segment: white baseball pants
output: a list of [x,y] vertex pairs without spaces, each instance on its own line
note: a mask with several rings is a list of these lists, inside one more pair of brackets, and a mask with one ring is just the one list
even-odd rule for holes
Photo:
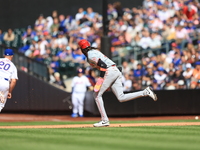
[[84,109],[84,105],[85,93],[78,93],[74,92],[73,94],[72,92],[72,99],[73,109],[73,113],[80,114],[78,115],[83,115]]
[[4,98],[3,101],[1,99],[0,104],[0,113],[1,111],[4,107],[6,103],[7,99],[8,92],[9,88],[9,81],[5,79],[2,77],[0,77],[0,91],[3,95]]
[[104,81],[99,91],[100,92],[94,93],[95,100],[99,111],[101,116],[101,120],[107,121],[109,120],[108,118],[105,110],[103,101],[102,96],[105,91],[110,87],[115,95],[119,101],[120,102],[124,102],[132,100],[137,98],[145,96],[143,90],[141,91],[130,93],[124,94],[123,91],[122,78],[122,74],[118,69],[116,66],[112,66],[107,69],[107,70],[104,77]]

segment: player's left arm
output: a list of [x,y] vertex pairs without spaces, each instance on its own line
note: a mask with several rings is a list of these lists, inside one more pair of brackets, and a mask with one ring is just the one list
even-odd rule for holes
[[9,99],[12,98],[12,92],[16,85],[17,81],[17,79],[11,79],[10,83],[9,90],[7,98]]
[[94,87],[94,91],[97,92],[100,90],[101,86],[102,85],[104,81],[104,77],[105,73],[107,70],[107,66],[100,58],[97,63],[97,65],[101,68],[99,69],[100,71],[100,77],[98,78],[96,83]]

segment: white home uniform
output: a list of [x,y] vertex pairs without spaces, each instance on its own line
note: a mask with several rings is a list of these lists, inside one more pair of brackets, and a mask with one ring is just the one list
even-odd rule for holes
[[[103,101],[102,96],[105,91],[110,87],[117,98],[120,102],[124,102],[135,99],[141,97],[150,95],[150,92],[146,90],[139,91],[137,92],[124,94],[123,91],[122,78],[122,74],[116,66],[115,63],[99,51],[97,50],[89,50],[87,53],[88,63],[93,67],[100,69],[97,65],[99,59],[104,62],[107,66],[107,70],[104,76],[104,80],[99,91],[100,92],[95,92],[94,97],[95,95],[95,100],[97,104],[97,106],[101,115],[101,120],[104,121],[109,121],[105,110]],[[95,126],[99,125],[97,124],[98,125],[93,125]],[[157,98],[154,99],[157,100]]]
[[79,116],[83,116],[83,112],[84,102],[85,94],[87,90],[88,89],[86,88],[91,86],[91,83],[90,83],[88,78],[84,75],[80,76],[82,77],[76,76],[74,77],[71,84],[73,90],[72,91],[72,98],[73,110],[73,114],[79,114]]
[[0,91],[3,95],[4,99],[1,99],[0,104],[0,111],[2,110],[5,105],[7,98],[7,97],[9,90],[10,80],[13,79],[18,79],[17,72],[17,70],[15,66],[9,59],[5,58],[0,58]]

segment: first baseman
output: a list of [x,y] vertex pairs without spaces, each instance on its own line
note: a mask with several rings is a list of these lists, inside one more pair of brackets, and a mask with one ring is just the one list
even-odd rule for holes
[[15,86],[18,79],[17,70],[15,66],[12,62],[13,56],[14,54],[12,49],[6,49],[4,52],[4,58],[0,58],[0,112],[4,107],[6,103],[7,99],[8,97],[8,99],[12,98],[12,92]]
[[111,87],[112,90],[115,95],[120,102],[124,102],[132,100],[141,97],[148,96],[152,98],[156,102],[157,98],[156,94],[152,91],[150,87],[148,87],[141,91],[130,93],[124,94],[123,92],[122,79],[122,74],[118,68],[117,68],[115,63],[102,53],[96,48],[92,47],[88,41],[84,39],[83,39],[78,42],[79,47],[81,48],[82,52],[87,58],[88,63],[93,67],[98,69],[100,72],[100,76],[97,81],[96,86],[95,84],[94,89],[95,95],[94,93],[96,103],[99,111],[101,115],[101,121],[93,125],[94,127],[98,127],[109,126],[109,120],[105,110],[103,101],[102,96],[105,91],[109,88]]

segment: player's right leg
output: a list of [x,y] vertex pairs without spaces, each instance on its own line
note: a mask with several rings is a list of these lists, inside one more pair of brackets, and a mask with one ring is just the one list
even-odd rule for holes
[[157,101],[157,96],[156,95],[150,87],[146,87],[148,88],[145,88],[144,92],[146,96],[147,95],[153,99],[155,101]]
[[78,102],[77,95],[73,93],[72,96],[72,101],[73,107],[72,111],[73,113],[72,112],[71,117],[75,118],[78,117]]

